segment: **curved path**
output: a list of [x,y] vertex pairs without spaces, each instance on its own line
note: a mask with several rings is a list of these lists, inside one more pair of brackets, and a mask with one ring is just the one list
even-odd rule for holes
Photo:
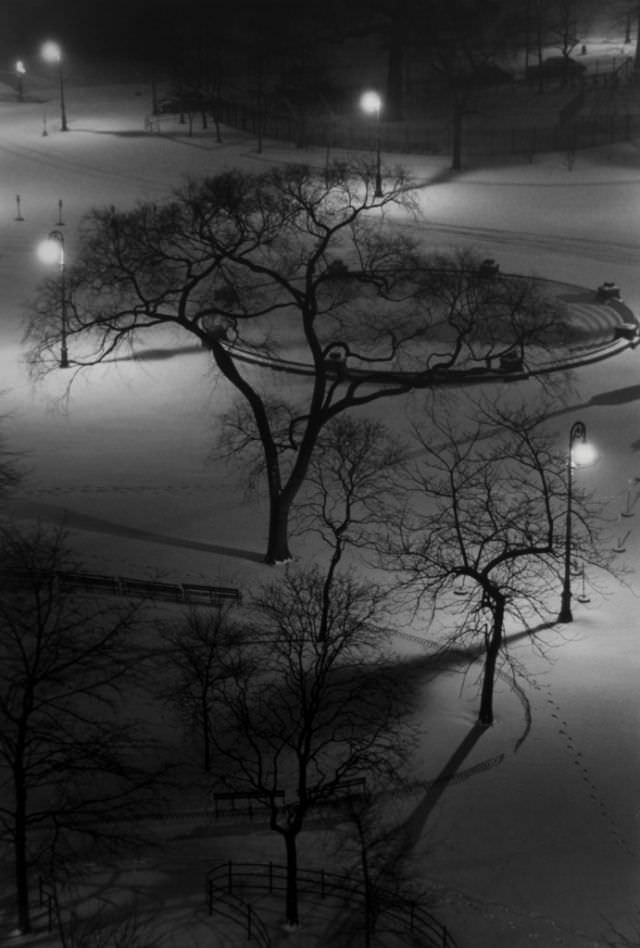
[[[555,288],[556,299],[562,301],[567,318],[567,324],[578,337],[577,341],[567,346],[564,351],[553,356],[546,352],[546,359],[522,367],[487,369],[480,365],[467,369],[450,369],[433,383],[440,385],[484,384],[498,379],[504,381],[519,381],[523,379],[579,367],[611,357],[640,344],[640,322],[630,308],[620,299],[599,300],[595,291],[583,287],[560,285],[540,278],[539,282]],[[309,376],[315,373],[314,364],[265,355],[237,344],[227,346],[239,361],[296,375]],[[350,381],[367,380],[379,384],[418,381],[422,373],[389,369],[373,371],[348,365],[348,361],[336,360],[333,372]]]

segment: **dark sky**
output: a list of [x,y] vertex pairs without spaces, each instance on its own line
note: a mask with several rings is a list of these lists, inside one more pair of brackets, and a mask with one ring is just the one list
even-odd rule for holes
[[112,0],[108,2],[87,0],[0,0],[0,40],[3,58],[28,57],[36,52],[42,40],[49,37],[64,43],[77,54],[85,50],[87,54],[105,53],[117,58],[136,55],[147,59],[159,40],[160,33],[168,35],[176,18],[184,16],[185,3],[170,3],[166,0]]

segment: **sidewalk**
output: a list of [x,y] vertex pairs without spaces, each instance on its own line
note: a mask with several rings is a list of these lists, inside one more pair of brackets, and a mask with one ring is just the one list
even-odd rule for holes
[[[477,364],[470,368],[449,369],[431,383],[438,385],[477,385],[498,380],[510,382],[577,368],[612,357],[640,344],[640,323],[630,308],[619,298],[599,299],[595,289],[558,284],[539,278],[541,284],[558,289],[554,297],[563,304],[567,319],[566,324],[572,338],[564,351],[552,356],[549,350],[538,349],[539,358],[512,367],[504,365],[490,368]],[[422,374],[410,371],[361,369],[337,359],[334,367],[330,365],[329,371],[349,381],[370,380],[378,384],[394,385],[415,379],[416,387],[420,384]],[[239,361],[299,376],[312,376],[316,371],[310,362],[289,360],[259,353],[231,343],[229,347]]]

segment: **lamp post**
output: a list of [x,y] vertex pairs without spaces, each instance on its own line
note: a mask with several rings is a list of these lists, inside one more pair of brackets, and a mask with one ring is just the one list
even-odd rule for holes
[[24,100],[23,78],[26,72],[26,69],[22,60],[17,60],[14,67],[16,76],[17,94],[18,101],[23,102]]
[[567,461],[567,501],[565,534],[564,567],[563,585],[560,610],[558,618],[558,622],[567,623],[573,621],[571,606],[571,569],[573,469],[574,465],[585,465],[591,463],[595,457],[595,450],[587,441],[585,424],[577,420],[571,427],[569,435],[569,451]]
[[58,68],[60,98],[61,120],[61,131],[68,131],[64,90],[63,63],[63,59],[61,47],[56,43],[52,41],[47,41],[42,47],[42,56],[47,61],[57,64]]
[[383,196],[381,176],[381,148],[380,121],[382,105],[382,100],[380,95],[374,91],[367,91],[361,96],[360,105],[364,112],[375,115],[376,127],[376,139],[375,143],[376,151],[376,167],[375,190],[374,195],[378,198]]
[[65,266],[64,239],[63,233],[57,229],[51,231],[46,239],[38,245],[37,252],[41,261],[47,264],[58,266],[60,286],[61,316],[61,347],[59,368],[69,368],[67,345],[67,312]]

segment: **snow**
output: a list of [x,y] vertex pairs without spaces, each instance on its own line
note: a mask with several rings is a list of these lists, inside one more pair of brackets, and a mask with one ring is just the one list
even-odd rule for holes
[[[246,589],[274,574],[261,561],[265,538],[264,500],[243,498],[228,470],[212,457],[218,418],[229,402],[229,389],[212,374],[206,353],[182,338],[167,352],[165,338],[133,359],[108,363],[76,379],[63,399],[70,375],[60,370],[35,387],[28,377],[21,344],[23,307],[42,271],[34,246],[56,224],[60,200],[69,260],[80,215],[93,204],[127,206],[142,198],[160,199],[187,178],[227,167],[261,168],[280,161],[305,159],[322,167],[323,152],[300,152],[268,141],[261,156],[254,141],[225,128],[223,145],[194,125],[193,139],[168,118],[161,136],[143,130],[149,104],[146,88],[126,86],[68,89],[69,134],[59,132],[55,102],[0,102],[0,289],[0,404],[10,447],[23,453],[28,476],[10,508],[16,520],[64,521],[86,568],[238,585]],[[503,680],[498,683],[497,723],[475,743],[455,780],[424,813],[425,788],[473,727],[477,700],[475,672],[459,668],[423,684],[422,735],[413,788],[399,805],[416,831],[407,855],[412,879],[431,896],[432,909],[449,926],[461,948],[519,948],[532,944],[578,948],[604,944],[608,925],[632,926],[640,884],[638,708],[637,691],[640,657],[637,623],[639,533],[636,477],[640,475],[638,352],[629,352],[577,371],[570,406],[560,406],[551,424],[561,442],[577,416],[585,423],[601,459],[581,476],[609,505],[613,543],[627,534],[619,563],[629,570],[624,583],[611,580],[584,605],[574,602],[575,623],[546,630],[541,637],[543,655],[515,633],[510,648],[531,677],[525,686],[534,710],[531,731],[523,744],[524,709]],[[562,154],[538,156],[532,164],[492,164],[452,176],[441,158],[406,156],[406,163],[421,181],[419,221],[398,220],[440,247],[469,242],[507,270],[541,275],[593,288],[605,280],[615,280],[633,311],[640,307],[640,154],[634,142],[578,154],[570,171]],[[167,908],[164,944],[207,944],[211,926],[191,914],[191,903],[201,905],[202,867],[227,858],[282,858],[278,841],[268,834],[190,839],[188,830],[174,835],[171,860],[181,839],[180,876],[192,855],[194,898],[148,868],[148,897],[161,903],[168,886],[178,901]],[[302,862],[332,861],[320,831],[310,831],[301,845]],[[398,636],[398,659],[414,672],[425,650],[417,641]],[[320,944],[323,920],[317,920],[287,940],[294,945]],[[189,931],[172,941],[176,917]],[[16,195],[20,195],[24,221],[16,221]],[[377,408],[391,421],[397,405]],[[620,518],[630,499],[635,518]],[[225,928],[224,945],[237,943]]]

